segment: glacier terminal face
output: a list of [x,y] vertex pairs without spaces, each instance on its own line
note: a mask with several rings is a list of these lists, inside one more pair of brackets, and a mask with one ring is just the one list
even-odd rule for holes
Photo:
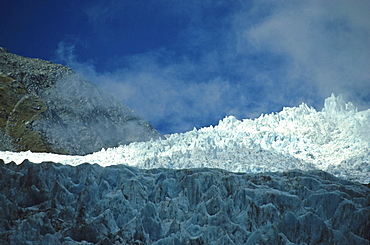
[[298,170],[281,173],[266,172],[258,174],[234,173],[219,169],[198,168],[177,170],[171,169],[156,169],[146,170],[124,165],[115,165],[107,167],[85,163],[77,166],[63,165],[59,163],[47,162],[37,164],[26,161],[20,164],[0,162],[0,244],[7,244],[107,244],[369,244],[369,235],[370,189],[365,185],[341,179],[322,171],[302,171]]

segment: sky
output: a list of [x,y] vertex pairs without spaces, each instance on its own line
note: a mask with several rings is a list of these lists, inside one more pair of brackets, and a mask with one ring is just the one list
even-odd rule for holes
[[83,0],[79,1],[71,0],[58,1],[52,0],[5,0],[0,2],[0,46],[7,48],[10,52],[27,57],[38,58],[69,66],[84,77],[112,94],[147,120],[162,134],[185,132],[193,129],[217,124],[219,120],[231,114],[240,119],[259,117],[263,113],[279,112],[283,107],[296,106],[304,102],[318,110],[322,109],[324,100],[333,93],[342,95],[347,101],[351,101],[361,110],[370,108],[370,1],[366,0],[316,0],[309,1],[237,0],[191,0],[187,1],[173,0]]

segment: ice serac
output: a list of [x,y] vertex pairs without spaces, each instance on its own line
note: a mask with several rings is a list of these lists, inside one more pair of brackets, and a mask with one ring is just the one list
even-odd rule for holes
[[148,143],[136,143],[121,147],[95,153],[79,160],[79,163],[85,162],[96,163],[103,165],[119,162],[143,168],[167,167],[172,168],[215,167],[237,172],[285,171],[295,169],[305,170],[320,169],[331,173],[337,176],[365,183],[370,183],[370,109],[358,112],[351,102],[345,103],[341,96],[332,96],[325,100],[323,111],[318,111],[304,103],[296,107],[285,107],[281,112],[263,115],[258,118],[239,120],[231,115],[221,120],[218,125],[194,130],[180,134],[172,134],[165,140],[159,140]]
[[324,103],[324,107],[322,111],[328,116],[340,113],[346,112],[350,112],[354,113],[357,112],[357,108],[350,102],[346,103],[345,102],[341,94],[337,97],[333,94],[328,98],[326,99]]
[[0,150],[16,150],[20,151],[29,150],[33,151],[83,155],[107,148],[139,141],[146,141],[163,137],[145,120],[109,94],[102,91],[94,84],[86,80],[67,67],[42,60],[23,57],[10,53],[5,48],[0,48],[0,102],[2,106],[0,117],[0,142],[3,142]]
[[83,164],[75,167],[51,162],[36,164],[26,161],[19,165],[13,163],[5,164],[0,159],[0,244],[88,244],[292,244],[369,244],[369,234],[370,190],[367,186],[337,178],[323,171],[291,171],[283,173],[262,173],[258,174],[234,173],[223,170],[202,168],[177,170],[169,169],[144,170],[123,165],[117,165],[104,168],[96,164]]
[[21,152],[23,153],[0,152],[0,158],[7,162],[14,161],[19,164],[25,159],[29,159],[34,162],[51,161],[56,161],[64,164],[77,165],[85,162],[94,163],[104,166],[123,164],[145,169],[164,167],[176,169],[207,167],[225,169],[229,171],[253,173],[271,171],[286,171],[297,169],[305,171],[319,169],[333,174],[338,177],[354,180],[363,183],[370,183],[370,110],[359,111],[350,103],[345,103],[341,97],[333,95],[326,100],[323,111],[318,111],[304,103],[296,107],[283,108],[281,112],[263,115],[258,118],[239,120],[231,115],[221,120],[218,125],[193,130],[185,133],[169,135],[165,140],[160,139],[147,142],[135,142],[131,144],[102,150],[85,156],[66,156],[62,155]]

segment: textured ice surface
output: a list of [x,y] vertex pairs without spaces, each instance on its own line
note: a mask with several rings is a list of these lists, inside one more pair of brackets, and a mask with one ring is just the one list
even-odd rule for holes
[[369,244],[369,235],[370,189],[364,185],[337,178],[323,171],[291,171],[284,173],[241,174],[218,169],[208,169],[204,168],[176,170],[172,169],[157,169],[145,170],[123,165],[116,165],[104,168],[98,165],[83,164],[76,167],[49,162],[38,164],[34,164],[27,161],[19,165],[0,161],[0,244],[49,244],[222,244]]
[[85,156],[69,156],[46,154],[0,152],[0,158],[7,162],[14,161],[19,164],[25,159],[35,162],[50,161],[60,162],[64,164],[76,165],[86,162],[107,166],[117,164],[124,164],[146,169],[160,167],[177,169],[206,167],[219,168],[231,171],[241,172],[285,171],[294,169],[307,170],[319,169],[330,172],[336,176],[358,181],[364,183],[370,183],[370,109],[358,112],[352,103],[345,103],[341,96],[336,97],[333,95],[325,100],[323,111],[317,111],[304,104],[297,107],[285,108],[280,112],[262,116],[256,119],[237,120],[234,116],[227,117],[220,121],[218,125],[194,130],[184,133],[171,135],[167,138],[148,142],[140,142],[115,148],[111,148]]
[[367,185],[358,184],[370,182],[369,150],[370,110],[359,111],[350,103],[345,103],[341,97],[332,96],[326,100],[323,111],[316,111],[305,104],[292,108],[285,108],[279,113],[262,116],[253,120],[238,120],[232,116],[224,118],[217,126],[193,130],[187,133],[170,135],[166,140],[159,140],[106,149],[89,155],[75,156],[25,152],[0,152],[0,158],[9,164],[0,161],[0,243],[21,244],[27,242],[31,244],[187,244],[369,244],[370,191]]

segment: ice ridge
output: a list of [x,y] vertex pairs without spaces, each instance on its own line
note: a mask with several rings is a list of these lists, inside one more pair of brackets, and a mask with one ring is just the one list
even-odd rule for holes
[[103,166],[122,164],[148,169],[153,168],[172,168],[176,169],[206,167],[223,169],[236,172],[248,172],[285,171],[293,169],[307,170],[318,169],[330,172],[336,176],[359,181],[363,183],[370,183],[370,110],[360,111],[351,103],[346,103],[341,95],[337,96],[333,94],[324,101],[324,109],[318,111],[304,103],[296,107],[285,107],[280,113],[265,114],[255,119],[238,120],[233,116],[229,116],[219,121],[218,125],[197,129],[184,133],[170,135],[167,139],[154,140],[147,142],[136,142],[129,145],[106,149],[86,156],[53,156],[49,154],[41,154],[35,155],[28,153],[1,153],[0,158],[7,162],[17,159],[16,163],[20,163],[27,158],[33,162],[50,161],[58,161],[65,164],[76,165],[86,162],[99,164]]

